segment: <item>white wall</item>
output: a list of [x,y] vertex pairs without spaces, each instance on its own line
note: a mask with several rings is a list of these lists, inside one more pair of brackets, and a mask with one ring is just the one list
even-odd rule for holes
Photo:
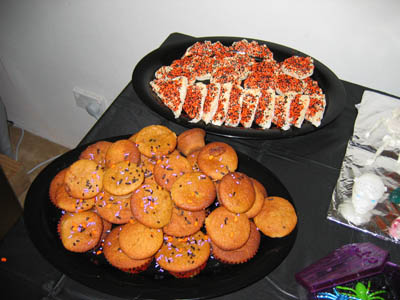
[[160,45],[171,32],[179,32],[195,36],[210,36],[217,35],[240,36],[270,41],[295,48],[314,57],[329,67],[339,78],[400,96],[398,71],[400,64],[400,0],[341,0],[323,1],[299,0],[261,1],[249,0],[243,1],[215,0],[192,1],[186,0],[148,0],[144,1],[122,0],[0,0],[0,94],[7,109],[10,120],[32,132],[68,147],[74,147],[96,121],[82,109],[76,107],[72,92],[73,87],[78,86],[106,97],[110,104],[124,87],[129,83],[134,66],[146,54]]

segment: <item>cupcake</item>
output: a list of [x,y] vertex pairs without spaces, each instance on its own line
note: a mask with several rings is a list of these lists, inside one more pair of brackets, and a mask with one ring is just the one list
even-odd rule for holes
[[57,207],[68,212],[74,212],[85,211],[89,210],[93,208],[95,204],[95,197],[85,199],[73,197],[67,192],[64,184],[58,188],[58,189],[55,195],[55,202]]
[[293,206],[288,200],[277,196],[273,196],[265,198],[263,206],[261,210],[253,219],[256,226],[260,229],[262,233],[269,237],[276,238],[283,237],[289,234],[295,227],[297,223],[297,216]]
[[250,233],[250,222],[248,218],[243,214],[236,214],[231,212],[223,207],[218,207],[211,212],[207,217],[205,221],[205,227],[208,234],[212,242],[220,248],[224,250],[232,250],[237,249],[243,246],[247,241],[249,237]]
[[251,180],[248,176],[243,173],[237,172],[232,172],[234,173],[229,173],[222,178],[218,185],[218,199],[220,203],[230,211],[234,213],[243,213],[247,211],[251,208],[254,203],[255,199],[255,191]]
[[169,192],[173,184],[180,176],[184,174],[192,171],[191,165],[186,158],[177,151],[175,151],[168,155],[164,156],[158,160],[154,168],[154,178],[157,184],[168,190]]
[[101,237],[103,229],[103,224],[102,220],[95,212],[89,211],[83,211],[85,212],[71,213],[66,213],[61,218],[58,225],[58,230],[63,246],[68,250],[74,252],[86,252],[94,248],[98,243]]
[[171,191],[171,195],[172,199],[176,206],[186,210],[193,211],[198,211],[206,208],[214,202],[216,196],[216,192],[215,187],[212,180],[202,172],[191,172],[183,175],[178,178],[172,186]]
[[162,246],[155,256],[157,264],[163,269],[166,270],[175,277],[180,278],[185,278],[192,277],[200,273],[203,268],[205,267],[210,254],[210,244],[207,237],[200,230],[196,233],[184,238],[179,238],[171,236],[165,236],[164,241]]
[[118,226],[113,229],[107,236],[104,241],[103,252],[106,259],[111,265],[125,272],[131,273],[133,274],[141,272],[147,269],[154,257],[150,257],[145,259],[133,259],[124,253],[120,247],[119,239],[119,235],[122,229],[122,226]]
[[124,225],[119,235],[119,241],[121,249],[132,259],[144,259],[152,257],[159,249],[163,242],[163,233],[161,229],[156,229],[148,227],[137,221],[133,221]]
[[237,249],[233,250],[224,250],[220,248],[214,243],[212,243],[212,253],[215,258],[220,261],[224,263],[231,264],[240,264],[246,262],[255,256],[258,250],[260,243],[261,236],[254,223],[250,221],[250,234],[248,239],[245,244],[241,247]]
[[187,157],[187,156],[196,151],[199,150],[205,146],[205,136],[206,132],[203,129],[199,128],[194,128],[192,129],[186,130],[177,137],[177,149],[183,154]]
[[144,174],[141,168],[137,164],[126,161],[122,161],[114,165],[110,168],[106,169],[104,173],[104,178],[103,182],[104,186],[104,190],[114,195],[126,195],[132,193],[136,188],[140,186],[144,180]]
[[130,194],[122,196],[113,195],[106,191],[103,191],[96,196],[96,210],[99,215],[104,219],[113,224],[124,224],[129,222],[133,217],[131,210],[130,203]]
[[136,164],[140,164],[140,153],[135,143],[127,139],[123,139],[115,142],[111,144],[107,152],[106,153],[105,158],[106,166],[109,168],[114,165],[122,161],[127,161]]
[[204,223],[205,218],[206,214],[205,210],[195,211],[190,211],[182,209],[178,207],[174,206],[170,222],[165,226],[163,228],[163,232],[168,235],[178,237],[183,237],[191,235],[195,233],[200,230]]
[[73,163],[67,170],[65,174],[64,181],[67,191],[72,197],[86,199],[91,198],[97,195],[102,189],[103,183],[103,179],[104,171],[100,168],[98,164],[92,160],[80,159]]
[[200,150],[197,160],[198,165],[201,171],[211,178],[213,180],[220,180],[225,175],[236,170],[238,165],[238,159],[236,151],[229,145],[225,143],[221,142],[213,142],[208,144]]
[[169,223],[172,215],[173,203],[169,192],[163,188],[154,183],[152,184],[144,184],[134,191],[130,200],[132,213],[135,219],[145,225],[151,228],[161,228]]
[[135,137],[135,141],[138,146],[139,151],[146,156],[150,158],[158,159],[165,155],[169,154],[174,150],[176,146],[177,140],[176,134],[168,128],[164,126],[160,125],[151,125],[141,129]]
[[106,165],[106,154],[109,148],[112,144],[111,142],[105,141],[100,141],[88,146],[85,150],[82,151],[79,157],[79,159],[83,159],[92,160],[97,163],[100,167],[104,168]]

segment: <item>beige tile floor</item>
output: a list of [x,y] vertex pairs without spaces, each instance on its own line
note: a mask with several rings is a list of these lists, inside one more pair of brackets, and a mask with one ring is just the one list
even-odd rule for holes
[[[9,126],[10,138],[13,149],[15,154],[18,143],[20,142],[18,149],[18,161],[23,165],[24,169],[28,172],[43,162],[55,157],[68,151],[69,149],[63,146],[50,141],[25,130],[23,130],[15,126]],[[28,175],[30,182],[33,182],[36,177],[50,161],[49,162],[41,166],[34,170]],[[28,188],[19,198],[20,202],[23,206]],[[22,140],[20,139],[23,133]]]

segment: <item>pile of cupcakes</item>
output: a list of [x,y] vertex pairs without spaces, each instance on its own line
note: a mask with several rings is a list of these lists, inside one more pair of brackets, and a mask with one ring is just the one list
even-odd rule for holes
[[268,196],[266,187],[256,179],[238,171],[238,155],[230,145],[222,142],[205,143],[205,131],[198,128],[187,130],[178,136],[167,127],[160,125],[149,125],[126,139],[121,139],[114,142],[100,141],[89,146],[80,153],[79,159],[56,175],[51,181],[49,195],[51,202],[63,212],[58,225],[58,231],[63,246],[69,251],[81,253],[92,252],[105,257],[109,264],[125,272],[138,273],[147,269],[153,261],[158,270],[165,270],[177,278],[193,277],[204,269],[211,256],[223,263],[230,264],[242,264],[253,258],[259,249],[261,233],[271,238],[280,238],[290,234],[297,224],[297,216],[293,206],[287,199],[275,196]]

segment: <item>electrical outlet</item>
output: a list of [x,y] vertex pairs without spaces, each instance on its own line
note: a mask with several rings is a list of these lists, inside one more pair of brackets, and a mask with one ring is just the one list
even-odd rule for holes
[[73,89],[73,93],[76,103],[77,106],[82,108],[86,110],[89,114],[98,119],[106,109],[106,100],[104,96],[98,95],[90,91],[88,91],[78,87],[74,87]]

